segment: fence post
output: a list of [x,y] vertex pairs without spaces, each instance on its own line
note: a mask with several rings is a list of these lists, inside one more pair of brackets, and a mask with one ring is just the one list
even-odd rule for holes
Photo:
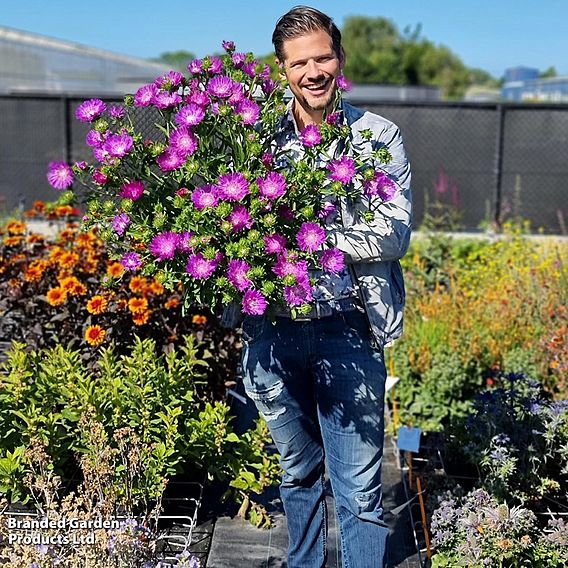
[[494,171],[495,179],[495,186],[494,205],[495,209],[494,214],[494,219],[495,225],[499,230],[501,226],[502,188],[502,166],[503,162],[504,132],[505,110],[504,104],[500,103],[497,106],[498,119],[496,144],[495,153],[495,167]]
[[64,139],[64,151],[65,159],[66,163],[70,164],[72,159],[72,152],[71,129],[70,100],[69,97],[64,95],[62,98],[63,111],[64,117],[64,129],[63,133]]

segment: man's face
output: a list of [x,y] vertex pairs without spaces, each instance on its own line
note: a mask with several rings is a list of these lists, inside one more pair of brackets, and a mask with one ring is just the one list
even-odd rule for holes
[[321,29],[292,39],[286,40],[283,45],[283,50],[285,57],[283,64],[289,86],[297,101],[307,112],[325,110],[333,100],[336,88],[335,79],[341,72],[341,66],[343,62],[334,51],[330,35]]

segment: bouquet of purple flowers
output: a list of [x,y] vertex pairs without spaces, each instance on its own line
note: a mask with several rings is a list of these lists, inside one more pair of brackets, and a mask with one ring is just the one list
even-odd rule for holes
[[[126,98],[124,106],[109,106],[99,99],[86,100],[76,110],[76,119],[92,124],[85,141],[93,150],[94,163],[51,162],[48,171],[49,182],[58,189],[70,188],[76,176],[87,186],[87,209],[83,221],[87,228],[96,227],[109,250],[127,270],[155,276],[169,289],[182,283],[186,305],[198,303],[215,307],[238,301],[244,314],[262,315],[269,304],[280,304],[301,312],[310,307],[313,285],[308,270],[315,269],[336,273],[344,268],[343,253],[326,245],[326,221],[337,212],[338,198],[393,198],[395,185],[381,170],[369,166],[369,158],[349,149],[350,127],[342,124],[340,111],[329,113],[323,125],[309,125],[300,132],[302,155],[290,151],[278,141],[279,127],[288,110],[284,101],[285,85],[270,78],[269,67],[256,61],[253,55],[236,52],[233,42],[222,42],[226,54],[191,61],[188,76],[172,70]],[[141,107],[150,107],[159,113],[156,139],[144,138],[134,119]],[[375,153],[373,163],[388,162],[391,157],[385,148]],[[339,158],[332,157],[339,144],[343,150]],[[339,88],[347,83],[340,79]]]

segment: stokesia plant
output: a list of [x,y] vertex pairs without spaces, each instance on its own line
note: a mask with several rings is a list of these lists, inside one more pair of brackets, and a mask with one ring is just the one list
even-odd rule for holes
[[432,558],[432,568],[467,566],[471,568],[517,568],[521,566],[531,566],[535,568],[558,568],[565,567],[568,560],[568,547],[567,528],[565,522],[559,519],[552,519],[543,533],[539,528],[534,513],[527,509],[519,506],[512,507],[505,503],[500,503],[491,495],[482,489],[477,489],[462,497],[455,497],[450,494],[446,494],[440,497],[439,507],[433,512],[431,526],[433,538],[432,542],[435,552]]
[[[325,227],[338,220],[337,199],[343,197],[362,200],[361,217],[371,219],[380,213],[380,205],[394,197],[395,184],[380,167],[392,159],[387,149],[377,145],[370,130],[360,132],[363,143],[352,144],[350,128],[344,123],[338,96],[336,107],[322,126],[309,125],[300,132],[304,150],[298,156],[277,137],[278,126],[288,111],[283,99],[285,86],[270,79],[268,66],[257,63],[252,54],[236,53],[233,42],[224,42],[225,54],[190,62],[188,77],[174,70],[139,88],[135,95],[126,97],[124,106],[108,106],[99,99],[89,99],[76,108],[77,119],[92,126],[85,141],[93,149],[94,163],[76,162],[72,167],[63,162],[51,162],[47,178],[56,189],[70,188],[76,175],[87,187],[88,206],[84,221],[86,227],[98,227],[111,252],[128,271],[140,271],[145,275],[154,275],[169,289],[183,281],[185,305],[199,303],[216,307],[237,302],[244,314],[263,314],[270,304],[283,304],[300,311],[310,308],[313,286],[309,268],[335,274],[344,268],[343,253],[327,244]],[[160,115],[153,138],[149,138],[137,127],[136,118],[150,109]],[[345,148],[342,158],[333,158],[337,147]]]

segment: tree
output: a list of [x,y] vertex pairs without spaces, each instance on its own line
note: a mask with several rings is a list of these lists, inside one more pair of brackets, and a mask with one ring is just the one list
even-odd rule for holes
[[159,55],[159,57],[153,59],[153,61],[163,63],[169,65],[174,69],[184,72],[186,72],[188,63],[195,58],[195,55],[191,52],[184,50],[179,50],[171,52],[164,52]]
[[444,96],[448,98],[460,98],[471,82],[469,71],[460,59],[447,47],[442,45],[438,46],[421,36],[421,26],[408,27],[401,33],[393,22],[383,17],[350,16],[346,18],[342,31],[343,43],[347,57],[345,72],[346,76],[355,83],[367,84],[371,83],[407,85],[420,85],[437,86],[441,88]]
[[540,73],[539,77],[542,78],[552,78],[557,77],[557,72],[554,66],[550,66],[544,71]]

